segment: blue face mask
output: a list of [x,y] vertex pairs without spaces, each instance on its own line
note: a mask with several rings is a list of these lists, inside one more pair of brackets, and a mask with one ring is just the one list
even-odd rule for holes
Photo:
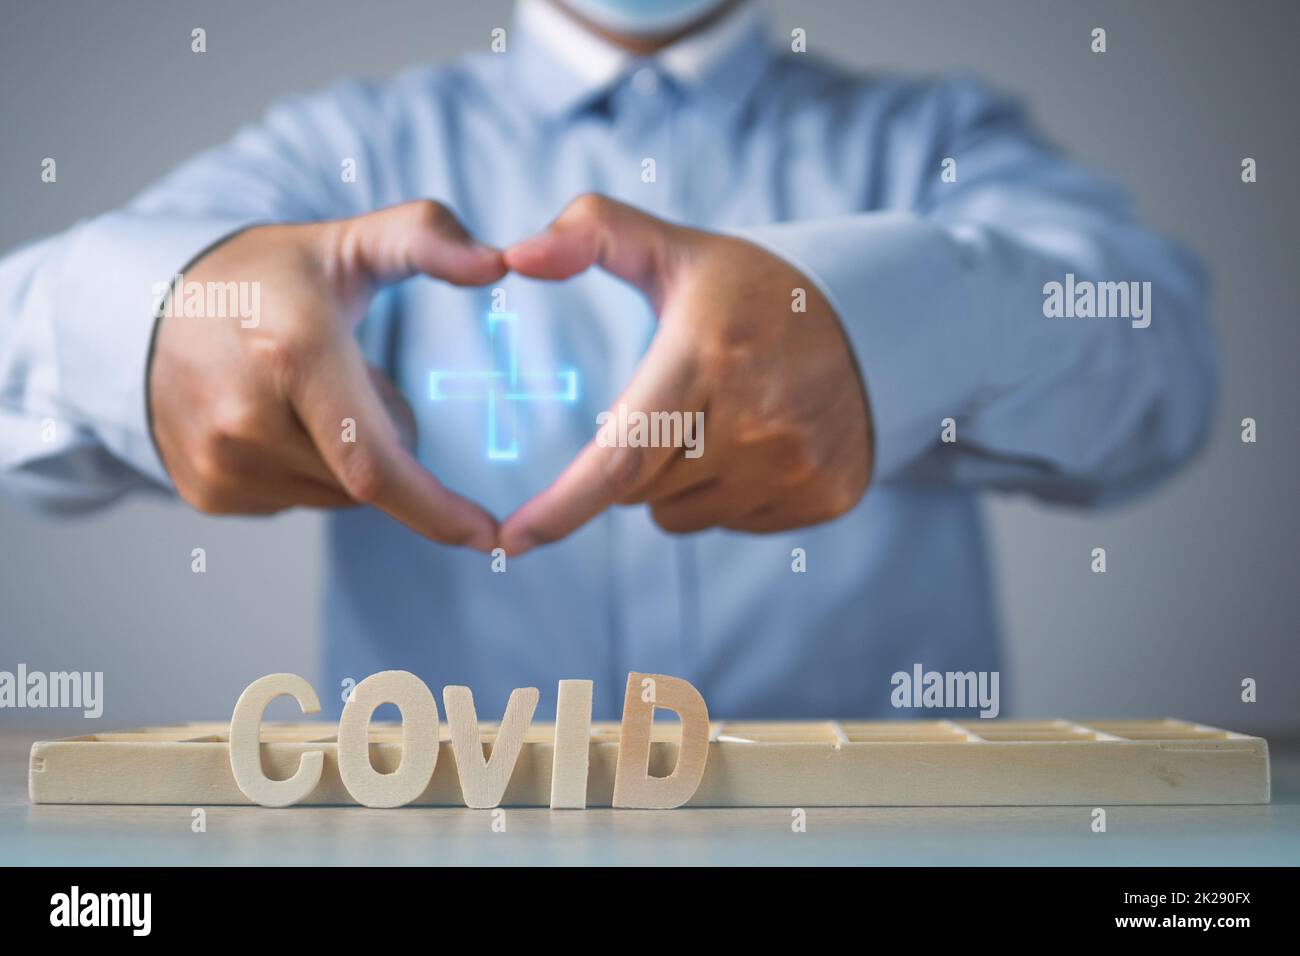
[[674,32],[703,17],[723,4],[727,0],[562,0],[572,10],[606,30],[640,36],[655,36]]

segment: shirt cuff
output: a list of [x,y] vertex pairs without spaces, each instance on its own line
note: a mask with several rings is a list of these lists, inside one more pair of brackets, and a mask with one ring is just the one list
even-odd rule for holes
[[131,213],[116,213],[83,223],[74,232],[60,271],[53,317],[61,391],[68,415],[92,431],[102,445],[145,476],[167,487],[172,484],[158,455],[150,433],[146,385],[155,317],[161,294],[190,263],[224,239],[254,223],[250,221],[221,219],[173,220]]
[[888,481],[939,442],[944,417],[959,420],[975,401],[988,377],[993,338],[975,311],[981,297],[974,288],[973,254],[940,225],[909,214],[875,213],[835,219],[775,224],[733,231],[734,235],[760,246],[800,270],[825,297],[840,319],[865,384],[874,434],[874,481]]

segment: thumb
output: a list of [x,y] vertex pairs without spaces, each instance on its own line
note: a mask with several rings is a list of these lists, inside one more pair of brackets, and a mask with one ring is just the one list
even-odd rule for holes
[[585,194],[572,201],[544,231],[508,247],[504,253],[506,265],[513,271],[529,277],[554,280],[565,279],[596,265],[640,289],[658,310],[669,278],[681,256],[682,241],[692,232],[599,194]]
[[343,275],[368,285],[394,283],[421,274],[459,285],[481,285],[497,280],[505,274],[505,266],[500,250],[473,239],[452,211],[438,202],[426,199],[407,202],[330,224],[333,251]]

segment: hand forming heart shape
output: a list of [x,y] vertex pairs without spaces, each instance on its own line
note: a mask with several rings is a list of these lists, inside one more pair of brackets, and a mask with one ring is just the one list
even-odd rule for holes
[[[864,493],[871,473],[871,427],[865,391],[837,316],[811,281],[784,260],[744,240],[674,225],[596,194],[579,197],[544,231],[501,251],[474,241],[445,206],[422,200],[331,223],[253,227],[225,240],[185,269],[184,288],[254,288],[260,313],[249,322],[186,322],[208,316],[213,298],[200,293],[195,304],[175,286],[159,315],[148,375],[151,429],[162,460],[183,499],[208,513],[266,513],[297,505],[325,507],[370,503],[433,540],[516,555],[567,535],[613,504],[649,503],[655,522],[670,532],[688,532],[714,526],[756,532],[778,531],[828,520],[852,508]],[[648,298],[659,318],[659,329],[628,386],[613,405],[617,422],[632,413],[707,417],[710,437],[707,454],[684,455],[679,448],[625,442],[612,426],[603,427],[550,486],[499,523],[480,506],[442,486],[414,457],[403,439],[403,406],[388,382],[367,367],[352,334],[377,286],[420,274],[467,286],[491,283],[509,271],[543,280],[566,279],[595,265],[632,284]]]

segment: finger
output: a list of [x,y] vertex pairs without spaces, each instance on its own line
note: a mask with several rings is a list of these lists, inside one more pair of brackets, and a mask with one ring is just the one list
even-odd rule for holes
[[[681,449],[670,447],[614,447],[602,446],[600,435],[587,444],[554,482],[515,512],[502,525],[500,542],[509,555],[519,555],[541,544],[563,538],[618,501],[638,496]],[[673,335],[657,335],[628,387],[613,406],[613,415],[621,403],[627,410],[647,412],[681,410],[683,415],[700,406],[693,394],[694,371],[690,353]],[[610,426],[601,429],[608,437]]]
[[388,377],[378,368],[368,365],[367,369],[370,381],[397,431],[402,446],[414,454],[417,446],[418,430],[414,412],[409,403]]
[[757,509],[765,500],[760,494],[736,483],[717,480],[673,497],[658,500],[651,505],[652,516],[657,524],[666,531],[679,534],[692,533],[738,520]]
[[231,499],[231,513],[252,514],[269,514],[295,507],[330,509],[354,508],[360,504],[334,485],[327,485],[295,475],[279,475],[273,484],[263,484],[241,489],[238,499]]
[[[373,387],[359,351],[349,341],[323,353],[291,388],[292,402],[332,474],[350,498],[374,506],[432,540],[489,551],[495,546],[496,522],[482,507],[445,488],[402,446],[397,432]],[[346,439],[344,419],[352,419],[351,441]]]
[[[671,459],[649,484],[633,495],[619,500],[619,504],[625,505],[658,501],[673,498],[685,492],[706,486],[719,477],[718,456],[704,456],[689,458],[683,455]],[[736,467],[744,467],[738,463]]]
[[364,215],[331,223],[334,232],[331,236],[344,275],[363,277],[374,283],[393,283],[422,274],[460,285],[481,285],[500,279],[507,271],[500,250],[473,239],[455,215],[444,206],[431,200],[418,200],[386,208]]
[[[791,469],[808,467],[803,455],[791,453],[789,441],[780,440],[752,443],[743,441],[725,447],[721,455],[712,455],[712,460],[725,459],[725,469],[716,480],[693,485],[675,494],[662,494],[673,471],[681,473],[684,462],[677,462],[648,489],[647,495],[655,521],[665,530],[675,533],[687,533],[715,526],[753,532],[779,531],[816,524],[829,518],[828,509],[833,506],[826,496],[831,493],[812,480],[816,474],[797,479],[792,485]],[[681,481],[685,479],[674,474],[673,479]]]
[[[290,410],[289,420],[277,428],[266,444],[267,452],[295,474],[343,493],[342,488],[317,448],[300,417]],[[398,434],[402,447],[414,453],[417,443],[417,428],[413,410],[402,394],[378,368],[367,365],[368,376]]]
[[284,405],[284,416],[278,416],[266,426],[265,433],[246,437],[243,446],[229,452],[236,457],[231,466],[238,472],[241,482],[250,483],[261,482],[271,485],[287,476],[292,476],[328,486],[342,492],[341,487],[320,454],[301,419],[290,406]]
[[765,504],[747,514],[722,522],[722,526],[730,530],[752,533],[774,533],[792,530],[822,523],[832,519],[834,515],[828,514],[824,507],[814,504],[804,507],[793,507],[787,502]]
[[332,481],[329,485],[304,478],[294,478],[287,490],[294,506],[328,509],[356,508],[360,503],[349,496]]
[[246,475],[247,480],[235,487],[209,489],[201,508],[205,513],[228,515],[265,515],[277,513],[293,507],[332,508],[354,507],[359,504],[337,488],[328,486],[292,474],[249,471]]
[[223,426],[221,408],[215,409],[211,434],[200,451],[183,461],[178,468],[204,493],[204,509],[227,513],[276,510],[296,504],[292,489],[301,481],[333,488],[342,498],[346,497],[290,407],[283,405],[256,416],[246,413],[238,421],[227,417]]
[[528,277],[555,280],[568,278],[596,265],[639,288],[658,310],[666,282],[690,232],[629,206],[593,193],[575,199],[543,232],[508,247],[504,253],[505,264],[512,270]]

